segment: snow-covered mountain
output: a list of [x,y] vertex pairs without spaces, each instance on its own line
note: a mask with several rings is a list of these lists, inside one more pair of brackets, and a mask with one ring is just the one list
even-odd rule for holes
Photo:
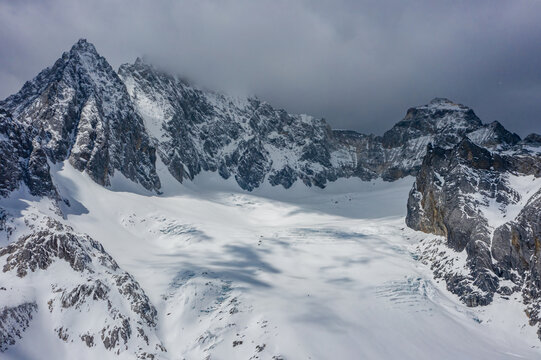
[[[190,358],[339,358],[506,358],[509,352],[532,358],[541,354],[534,327],[540,319],[541,136],[533,134],[522,140],[497,122],[484,124],[470,108],[441,98],[408,110],[405,117],[382,136],[332,129],[323,119],[286,113],[257,98],[237,98],[201,89],[138,59],[115,72],[93,45],[82,39],[51,66],[0,104],[0,350],[12,359],[40,357],[30,344],[40,337],[53,357]],[[454,338],[439,335],[439,329],[455,329]],[[473,339],[487,348],[479,349]]]
[[[496,294],[507,297],[519,294],[528,306],[527,312],[531,325],[538,324],[541,298],[538,294],[540,281],[540,264],[539,260],[541,225],[541,146],[532,146],[531,137],[504,151],[490,151],[474,144],[468,137],[451,149],[430,146],[408,200],[407,225],[414,229],[445,236],[446,245],[456,252],[447,257],[437,256],[441,250],[436,243],[427,245],[425,258],[429,260],[439,276],[446,280],[448,289],[458,295],[470,306],[490,304]],[[465,265],[457,269],[455,264],[464,252],[467,256]]]
[[[48,312],[48,327],[64,342],[80,341],[90,348],[99,345],[113,352],[128,351],[140,358],[148,358],[166,350],[156,335],[157,312],[140,286],[132,276],[121,269],[100,243],[51,217],[41,216],[43,212],[27,210],[35,217],[25,225],[31,229],[28,234],[0,249],[0,257],[5,261],[0,279],[2,286],[2,323],[0,335],[1,350],[5,350],[20,338],[38,312]],[[43,318],[42,314],[36,316]]]
[[51,67],[44,70],[31,81],[26,83],[18,93],[9,97],[0,103],[0,107],[14,119],[17,126],[21,127],[33,143],[33,152],[44,152],[52,163],[68,159],[74,167],[89,174],[98,184],[110,185],[110,177],[117,170],[128,178],[141,184],[147,189],[158,189],[160,185],[155,169],[155,150],[151,145],[142,120],[134,108],[124,84],[106,60],[97,53],[95,47],[85,40],[80,40]]
[[324,120],[305,115],[291,115],[255,98],[238,99],[198,89],[179,78],[160,71],[138,59],[133,65],[121,65],[119,72],[151,135],[156,140],[159,156],[177,180],[191,179],[202,171],[217,171],[225,179],[233,176],[241,188],[251,190],[258,187],[266,181],[273,185],[281,185],[288,189],[297,179],[308,185],[324,186],[328,182],[343,177],[358,177],[366,181],[380,177],[390,181],[416,173],[429,143],[435,143],[448,147],[455,145],[467,134],[471,133],[472,138],[481,145],[508,146],[521,140],[518,136],[510,133],[497,123],[484,126],[471,109],[444,99],[433,99],[430,104],[408,110],[406,117],[381,137],[349,131],[331,130]]
[[235,98],[195,88],[181,79],[158,70],[139,59],[132,65],[122,65],[117,74],[86,40],[80,40],[51,67],[44,70],[18,92],[0,103],[5,118],[14,118],[14,127],[21,127],[33,143],[35,157],[43,150],[52,162],[68,159],[74,167],[89,174],[99,184],[108,185],[115,170],[148,189],[159,190],[160,182],[156,174],[156,155],[167,166],[171,174],[180,182],[193,178],[202,171],[218,172],[225,179],[233,177],[242,189],[251,190],[266,182],[288,188],[298,180],[308,185],[323,187],[329,181],[352,176],[367,180],[379,177],[391,181],[417,172],[429,142],[450,148],[467,135],[478,145],[506,147],[517,143],[520,139],[497,123],[483,125],[471,109],[437,97],[427,105],[409,109],[405,117],[381,137],[331,129],[324,120],[305,115],[292,115],[256,98]]

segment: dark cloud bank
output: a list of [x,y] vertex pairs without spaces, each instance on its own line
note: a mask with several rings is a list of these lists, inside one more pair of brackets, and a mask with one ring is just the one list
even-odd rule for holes
[[291,112],[299,112],[325,117],[332,126],[380,134],[401,118],[408,107],[426,103],[433,97],[447,97],[472,107],[485,122],[499,120],[509,129],[523,136],[531,132],[541,132],[541,1],[369,1],[219,0],[183,1],[178,0],[60,1],[0,0],[0,98],[4,98],[17,90],[43,68],[50,65],[80,37],[86,37],[116,69],[121,63],[134,61],[137,56],[146,55],[149,60],[186,76],[203,86],[237,94],[253,94]]

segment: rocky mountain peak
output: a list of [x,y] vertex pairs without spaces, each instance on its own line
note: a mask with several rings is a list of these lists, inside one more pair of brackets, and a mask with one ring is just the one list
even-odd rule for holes
[[42,140],[40,150],[55,162],[67,159],[79,170],[87,171],[98,184],[108,185],[115,169],[149,189],[158,189],[160,184],[154,167],[157,155],[178,181],[191,180],[202,171],[218,172],[224,178],[234,177],[242,188],[252,190],[266,181],[289,188],[298,179],[308,185],[324,186],[328,182],[343,177],[357,176],[365,180],[381,177],[390,181],[418,172],[429,142],[444,148],[452,148],[467,135],[475,145],[508,148],[521,140],[497,123],[485,126],[471,109],[445,98],[435,98],[427,104],[409,109],[406,116],[381,137],[367,136],[350,132],[333,132],[324,120],[305,115],[290,114],[255,98],[238,98],[198,88],[179,77],[158,69],[139,57],[134,64],[121,65],[117,74],[87,39],[81,39],[53,65],[43,71],[17,94],[0,103],[12,116],[13,120],[23,122],[34,133],[29,139],[30,143],[38,135]]
[[95,54],[96,56],[100,56],[99,55],[94,45],[83,38],[81,38],[73,45],[70,51],[70,53],[84,53]]
[[[158,337],[163,328],[157,328],[158,312],[137,282],[119,266],[98,242],[68,226],[71,217],[61,217],[70,206],[69,190],[49,166],[49,162],[68,162],[76,169],[89,175],[96,183],[107,186],[118,173],[152,191],[161,189],[156,169],[157,162],[178,181],[201,181],[195,177],[202,172],[216,172],[225,179],[233,178],[241,189],[251,191],[263,185],[291,187],[298,181],[308,186],[325,187],[329,182],[352,177],[390,181],[416,174],[417,178],[408,198],[407,226],[443,237],[426,240],[422,259],[431,262],[435,275],[444,279],[448,288],[470,306],[490,304],[495,296],[508,296],[521,291],[531,325],[541,324],[541,227],[539,213],[541,206],[541,135],[531,134],[522,141],[519,136],[506,130],[498,121],[484,125],[471,109],[445,98],[435,98],[427,104],[409,109],[403,119],[381,137],[344,130],[331,130],[323,119],[288,113],[256,98],[238,98],[198,88],[137,58],[134,64],[124,64],[116,73],[91,43],[82,38],[52,66],[46,69],[14,95],[0,102],[0,197],[19,196],[15,192],[23,183],[36,199],[50,201],[51,209],[41,203],[16,216],[0,207],[0,230],[12,237],[15,220],[29,230],[6,247],[0,247],[0,259],[4,264],[1,280],[18,278],[24,286],[34,292],[33,272],[50,276],[44,292],[51,294],[46,307],[30,300],[0,308],[0,352],[7,348],[7,341],[26,329],[35,311],[55,313],[54,330],[63,341],[80,341],[93,348],[96,343],[117,354],[125,351],[140,358],[157,359],[165,350]],[[166,226],[158,231],[178,238],[201,231],[163,218],[152,205],[153,216],[143,226],[156,220]],[[102,319],[89,329],[86,321],[72,322],[84,305],[89,314],[103,314]],[[120,207],[139,212],[133,201],[123,204],[106,198],[111,192],[103,191],[104,206],[116,213]],[[138,217],[134,214],[122,218],[122,231],[128,228],[131,241]],[[56,271],[61,269],[76,275],[67,282]],[[91,200],[91,219],[106,219],[97,214]],[[2,327],[1,319],[12,319],[13,328]],[[15,298],[18,288],[0,289]],[[333,209],[343,206],[333,199]],[[235,206],[244,206],[244,200],[235,201]],[[114,230],[111,242],[120,233]]]
[[[541,297],[539,291],[540,264],[538,255],[540,247],[538,242],[541,232],[539,213],[539,178],[541,174],[541,157],[535,149],[538,135],[521,141],[518,135],[510,133],[499,122],[493,122],[471,132],[452,148],[429,146],[408,200],[407,225],[413,229],[444,236],[446,243],[444,248],[436,242],[430,242],[422,246],[424,256],[442,252],[447,247],[456,250],[451,257],[432,258],[430,262],[435,275],[444,279],[449,290],[456,294],[469,306],[487,305],[497,296],[507,297],[514,293],[522,294],[530,325],[539,325],[541,321]],[[453,264],[463,250],[466,257],[464,269],[457,271]],[[541,338],[541,329],[537,332]]]
[[428,105],[421,106],[418,108],[432,108],[443,109],[459,111],[465,111],[469,110],[469,108],[461,104],[456,103],[449,99],[440,97],[436,97],[431,100]]
[[[134,63],[134,66],[141,66],[146,65],[145,61],[141,57],[137,57]],[[129,64],[124,64],[120,66],[125,66]]]
[[44,153],[53,162],[69,159],[73,166],[82,171],[86,171],[97,183],[109,186],[111,177],[117,169],[125,176],[149,189],[159,189],[159,181],[155,171],[155,150],[151,145],[142,120],[134,108],[124,84],[104,57],[100,56],[93,45],[82,38],[51,67],[45,69],[31,81],[26,83],[18,93],[7,98],[0,105],[12,114],[13,121],[23,124],[30,140],[39,139],[40,153]]
[[541,147],[541,135],[535,133],[531,133],[533,134],[530,134],[523,139],[523,143],[528,145],[532,145],[536,146]]
[[467,133],[477,130],[483,125],[481,121],[471,109],[463,105],[457,104],[445,98],[435,98],[428,104],[408,109],[405,117],[384,134],[383,139],[383,145],[388,148],[401,146],[407,143],[417,143],[416,149],[420,149],[424,150],[428,142],[436,143],[443,147],[451,147],[458,143]]
[[429,104],[434,105],[443,104],[447,104],[456,105],[454,102],[447,98],[441,97],[436,97],[431,100],[430,100]]
[[84,39],[81,39],[73,45],[69,52],[65,53],[62,58],[68,67],[63,69],[65,71],[73,70],[77,73],[82,73],[89,74],[94,81],[98,80],[98,76],[105,74],[112,77],[117,75],[106,59],[99,54],[93,44]]
[[[433,98],[428,104],[422,105],[408,109],[406,116],[404,120],[413,120],[421,114],[426,114],[434,118],[434,120],[441,118],[446,118],[447,121],[458,120],[464,117],[473,123],[481,125],[479,118],[473,113],[473,110],[466,106],[455,102],[446,98]],[[450,117],[445,115],[452,115]]]
[[507,149],[519,143],[521,139],[518,135],[509,131],[502,126],[498,121],[491,122],[493,123],[483,125],[476,130],[467,134],[467,137],[475,143],[480,146],[492,149]]

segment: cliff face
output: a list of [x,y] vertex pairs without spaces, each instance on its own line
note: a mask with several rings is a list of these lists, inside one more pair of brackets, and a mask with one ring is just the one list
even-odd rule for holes
[[444,147],[452,147],[469,133],[478,144],[506,147],[517,142],[518,136],[510,133],[498,124],[483,125],[472,109],[438,97],[426,105],[408,110],[406,117],[381,137],[342,130],[331,130],[324,120],[304,115],[292,115],[283,110],[278,110],[256,98],[235,98],[198,89],[178,78],[162,72],[138,59],[133,65],[121,65],[119,72],[137,109],[142,115],[150,134],[156,141],[160,157],[177,180],[191,179],[202,171],[218,171],[223,178],[233,176],[243,189],[252,190],[266,181],[273,185],[281,185],[287,188],[299,179],[308,185],[323,187],[329,181],[353,176],[368,180],[380,177],[389,182],[415,173],[419,170],[428,142]]
[[[109,350],[139,357],[157,357],[165,351],[155,331],[157,319],[156,310],[135,279],[122,270],[98,242],[73,230],[65,221],[71,208],[68,200],[62,200],[51,176],[51,164],[67,161],[98,184],[108,186],[117,172],[147,189],[158,192],[161,185],[156,169],[158,158],[177,181],[197,181],[196,176],[205,171],[218,172],[222,178],[234,178],[240,188],[250,191],[266,183],[289,188],[298,180],[309,186],[325,187],[327,183],[345,177],[357,177],[363,180],[382,179],[390,182],[409,175],[417,176],[407,204],[407,225],[413,229],[442,236],[445,243],[426,242],[422,245],[423,261],[429,262],[436,276],[445,279],[448,288],[470,306],[490,304],[494,297],[520,293],[526,303],[531,323],[536,324],[541,320],[541,265],[539,259],[541,248],[541,136],[533,134],[522,140],[498,123],[483,124],[471,108],[438,97],[428,104],[409,109],[405,117],[382,136],[367,135],[345,130],[332,130],[324,120],[305,115],[290,114],[256,98],[236,98],[200,89],[176,77],[158,70],[140,60],[120,67],[118,75],[91,44],[81,39],[51,67],[44,70],[18,92],[0,103],[0,198],[9,200],[16,190],[28,190],[34,201],[45,201],[47,205],[18,214],[0,209],[0,234],[6,234],[5,247],[0,247],[0,259],[3,265],[0,279],[31,288],[37,276],[45,285],[45,300],[26,293],[23,301],[6,303],[0,313],[0,351],[12,345],[28,327],[35,313],[44,310],[55,314],[54,330],[63,341],[83,341],[89,348],[100,342]],[[80,308],[103,312],[103,321],[88,328]],[[14,230],[14,219],[26,229],[24,235]],[[17,292],[4,290],[8,296],[2,299],[18,298]],[[50,308],[37,307],[45,301]],[[465,254],[465,264],[458,261]]]
[[[367,180],[380,177],[389,182],[418,172],[429,142],[444,148],[455,146],[465,135],[480,146],[505,149],[521,140],[497,123],[484,125],[470,108],[438,97],[428,104],[409,109],[405,117],[381,137],[361,134],[353,131],[332,130],[324,120],[305,115],[290,114],[256,98],[237,98],[199,89],[179,78],[158,70],[139,59],[133,64],[122,65],[117,74],[89,42],[81,39],[51,67],[44,70],[18,92],[0,103],[2,111],[2,131],[17,134],[2,142],[5,152],[20,153],[27,163],[15,166],[13,157],[9,162],[14,175],[5,181],[2,190],[5,194],[36,176],[45,184],[47,169],[46,158],[55,163],[68,159],[74,167],[87,173],[97,183],[108,186],[115,170],[149,190],[160,190],[160,181],[156,173],[156,160],[158,155],[170,172],[180,182],[192,179],[203,170],[217,172],[224,178],[234,177],[241,188],[251,190],[266,182],[288,188],[297,181],[320,187],[339,178],[352,176]],[[50,183],[42,189],[35,189],[35,193],[51,195],[54,190]]]
[[[521,292],[525,303],[529,305],[529,316],[532,324],[539,323],[539,265],[541,210],[540,206],[541,172],[541,147],[532,147],[530,142],[521,142],[505,150],[490,151],[474,144],[467,138],[450,150],[429,146],[408,201],[407,225],[413,229],[444,236],[448,247],[454,250],[456,254],[465,251],[467,255],[466,274],[459,272],[442,258],[431,257],[430,261],[437,274],[446,280],[448,289],[458,295],[470,306],[485,305],[491,302],[495,294],[507,296],[515,292]],[[424,255],[431,255],[429,250]]]
[[37,151],[43,151],[52,162],[58,162],[67,159],[80,171],[86,171],[93,180],[102,185],[109,185],[111,176],[117,171],[148,189],[158,189],[160,185],[155,169],[155,149],[151,145],[140,116],[135,111],[125,87],[121,80],[105,59],[99,55],[93,45],[81,39],[51,67],[44,70],[31,81],[26,83],[18,93],[9,97],[0,103],[0,108],[11,115],[12,126],[21,129]]
[[[331,130],[323,120],[304,115],[292,115],[283,110],[278,110],[255,98],[240,99],[200,90],[177,78],[159,71],[139,60],[135,64],[121,66],[119,72],[138,110],[145,120],[146,127],[157,143],[159,155],[173,176],[180,181],[191,180],[202,171],[218,171],[223,178],[234,177],[241,188],[251,190],[261,185],[267,176],[270,184],[290,187],[298,178],[308,185],[323,186],[328,179],[335,180],[339,175],[339,170],[333,160],[334,143]],[[352,161],[347,153],[346,163]]]

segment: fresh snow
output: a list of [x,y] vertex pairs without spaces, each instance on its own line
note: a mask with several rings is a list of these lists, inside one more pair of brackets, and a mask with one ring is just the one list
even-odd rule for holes
[[[160,162],[158,169],[163,186],[163,195],[153,194],[116,173],[109,188],[103,188],[65,162],[52,166],[53,177],[62,198],[69,200],[71,207],[64,207],[65,221],[78,231],[88,234],[101,243],[122,269],[133,275],[159,312],[158,334],[167,350],[167,359],[250,359],[346,359],[479,359],[540,358],[541,351],[534,327],[527,326],[521,302],[495,300],[493,305],[480,308],[468,308],[446,290],[443,281],[434,280],[430,268],[416,260],[418,241],[439,238],[407,229],[404,223],[405,205],[414,178],[407,178],[391,183],[381,181],[363,182],[358,179],[341,179],[323,189],[306,187],[298,181],[288,190],[266,184],[250,193],[240,190],[233,179],[224,180],[214,173],[202,173],[192,182],[178,184]],[[97,347],[89,348],[81,342],[63,343],[52,330],[46,305],[39,303],[38,315],[21,339],[4,354],[3,359],[37,358],[47,352],[52,358],[105,359],[127,359],[125,352],[119,356],[105,350],[99,341]],[[27,199],[26,211],[42,212],[49,211],[45,200]],[[70,273],[64,263],[59,263],[47,270],[48,277]],[[45,272],[33,275],[35,292],[46,291],[40,283]],[[7,199],[0,205],[12,211],[21,203]],[[81,312],[79,321],[91,323],[94,314]],[[457,260],[456,267],[465,265]]]
[[541,178],[537,178],[532,175],[527,176],[523,175],[505,174],[505,180],[508,184],[510,188],[514,190],[515,200],[511,200],[509,204],[498,202],[496,198],[482,195],[478,193],[469,195],[471,198],[479,203],[479,208],[486,219],[489,225],[493,230],[506,223],[515,220],[521,211],[531,198],[541,187]]

